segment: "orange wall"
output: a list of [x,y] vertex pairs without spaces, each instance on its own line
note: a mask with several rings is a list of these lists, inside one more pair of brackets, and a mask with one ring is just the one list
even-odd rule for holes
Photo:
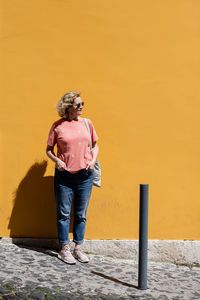
[[88,220],[86,238],[95,239],[138,239],[139,183],[150,183],[149,237],[153,239],[200,239],[200,192],[199,188],[200,176],[200,124],[199,120],[200,100],[200,2],[195,0],[143,1],[127,0],[123,1],[105,0],[28,0],[1,0],[1,98],[0,121],[1,125],[0,138],[1,163],[0,178],[1,201],[0,206],[0,236],[56,237],[55,204],[53,193],[53,163],[46,158],[45,151],[47,137],[51,124],[58,118],[54,105],[67,90],[80,89],[85,103],[84,116],[92,119],[99,137],[100,154],[99,158],[102,168],[102,189],[94,188],[88,213]]

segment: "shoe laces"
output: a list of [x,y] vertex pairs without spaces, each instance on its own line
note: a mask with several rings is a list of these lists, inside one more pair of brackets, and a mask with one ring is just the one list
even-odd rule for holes
[[74,250],[78,252],[79,251],[84,254],[84,250],[83,252],[82,248],[75,248]]
[[67,244],[61,251],[62,252],[70,252],[70,248]]

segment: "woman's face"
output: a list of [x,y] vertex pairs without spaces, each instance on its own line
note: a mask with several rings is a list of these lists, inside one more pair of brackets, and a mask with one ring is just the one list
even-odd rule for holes
[[77,97],[74,101],[73,105],[72,106],[68,108],[68,112],[71,118],[75,118],[81,115],[82,113],[82,109],[84,105],[84,103],[83,103],[81,98],[79,97]]

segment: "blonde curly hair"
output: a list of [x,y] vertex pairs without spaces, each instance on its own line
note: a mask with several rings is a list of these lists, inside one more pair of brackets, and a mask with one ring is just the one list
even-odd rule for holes
[[80,91],[76,90],[75,91],[71,91],[63,95],[61,98],[58,102],[56,106],[56,108],[58,112],[59,116],[66,118],[68,113],[67,112],[68,108],[72,106],[76,98],[80,97]]

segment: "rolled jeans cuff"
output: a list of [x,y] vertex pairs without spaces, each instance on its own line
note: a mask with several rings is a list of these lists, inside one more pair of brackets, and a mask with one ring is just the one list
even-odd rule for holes
[[79,245],[83,244],[84,240],[80,241],[77,241],[73,239],[73,242],[77,244],[78,245]]
[[67,240],[65,241],[59,241],[59,244],[62,245],[69,245],[70,241],[71,240]]

